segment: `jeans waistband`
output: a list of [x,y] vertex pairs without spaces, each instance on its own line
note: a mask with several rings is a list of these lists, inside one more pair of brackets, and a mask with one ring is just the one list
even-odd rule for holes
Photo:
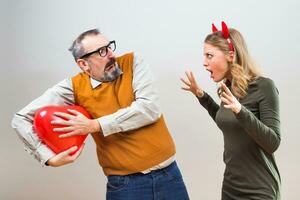
[[125,176],[131,176],[129,177],[138,176],[155,176],[157,174],[161,174],[161,172],[167,171],[167,172],[172,169],[176,167],[177,167],[177,165],[176,161],[173,161],[171,164],[166,167],[161,169],[153,170],[150,172],[145,174],[140,172],[127,175]]

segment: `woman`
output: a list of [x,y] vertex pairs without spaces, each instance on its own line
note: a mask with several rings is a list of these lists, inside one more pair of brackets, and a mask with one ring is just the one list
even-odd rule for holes
[[192,92],[198,99],[201,105],[206,109],[223,133],[224,137],[224,161],[226,165],[222,187],[222,200],[276,200],[280,199],[280,175],[274,159],[274,154],[280,143],[280,130],[279,109],[278,92],[272,80],[261,76],[249,55],[246,44],[241,34],[237,30],[230,28],[229,30],[224,22],[222,22],[222,31],[218,31],[213,24],[213,32],[206,37],[204,44],[204,68],[209,71],[214,82],[221,82],[218,94],[221,100],[220,106],[197,84],[192,72],[186,72],[187,79],[181,79],[184,85],[182,89]]

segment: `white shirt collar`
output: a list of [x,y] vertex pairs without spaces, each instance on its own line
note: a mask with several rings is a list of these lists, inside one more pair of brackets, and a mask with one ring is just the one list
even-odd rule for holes
[[102,83],[102,82],[94,79],[90,77],[90,80],[92,88],[94,89]]

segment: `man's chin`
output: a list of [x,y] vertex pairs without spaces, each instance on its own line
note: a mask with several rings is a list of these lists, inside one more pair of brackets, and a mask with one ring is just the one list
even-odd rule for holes
[[117,67],[114,65],[110,70],[109,68],[107,72],[106,69],[104,73],[104,78],[103,78],[99,81],[104,82],[111,82],[118,78],[122,73],[121,69]]

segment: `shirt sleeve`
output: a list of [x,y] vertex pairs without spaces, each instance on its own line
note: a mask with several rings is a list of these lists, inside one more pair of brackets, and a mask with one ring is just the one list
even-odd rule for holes
[[135,98],[131,105],[125,108],[119,109],[117,112],[98,118],[104,137],[114,133],[123,132],[139,128],[148,125],[157,121],[161,115],[161,111],[158,102],[158,94],[154,86],[154,81],[153,76],[144,60],[138,55],[134,53],[133,70],[133,80],[132,85]]
[[207,110],[209,114],[215,122],[215,120],[216,114],[219,109],[219,105],[212,99],[212,97],[205,92],[204,91],[204,95],[201,97],[197,97],[198,100],[201,105]]
[[74,97],[71,83],[71,79],[65,79],[48,90],[42,95],[38,98],[33,101],[21,110],[15,114],[12,120],[11,124],[14,129],[23,143],[24,143],[25,149],[28,152],[32,155],[44,166],[46,161],[55,155],[53,151],[52,151],[44,144],[41,141],[33,129],[33,121],[36,110],[44,106],[51,105],[74,105]]
[[259,84],[260,90],[260,94],[262,97],[259,101],[259,119],[250,111],[242,105],[241,111],[236,115],[237,120],[241,123],[242,126],[251,137],[255,140],[257,144],[267,152],[271,154],[276,151],[279,145],[281,140],[280,131],[279,104],[279,98],[278,91],[274,84],[272,80],[268,79],[264,79],[266,80]]

